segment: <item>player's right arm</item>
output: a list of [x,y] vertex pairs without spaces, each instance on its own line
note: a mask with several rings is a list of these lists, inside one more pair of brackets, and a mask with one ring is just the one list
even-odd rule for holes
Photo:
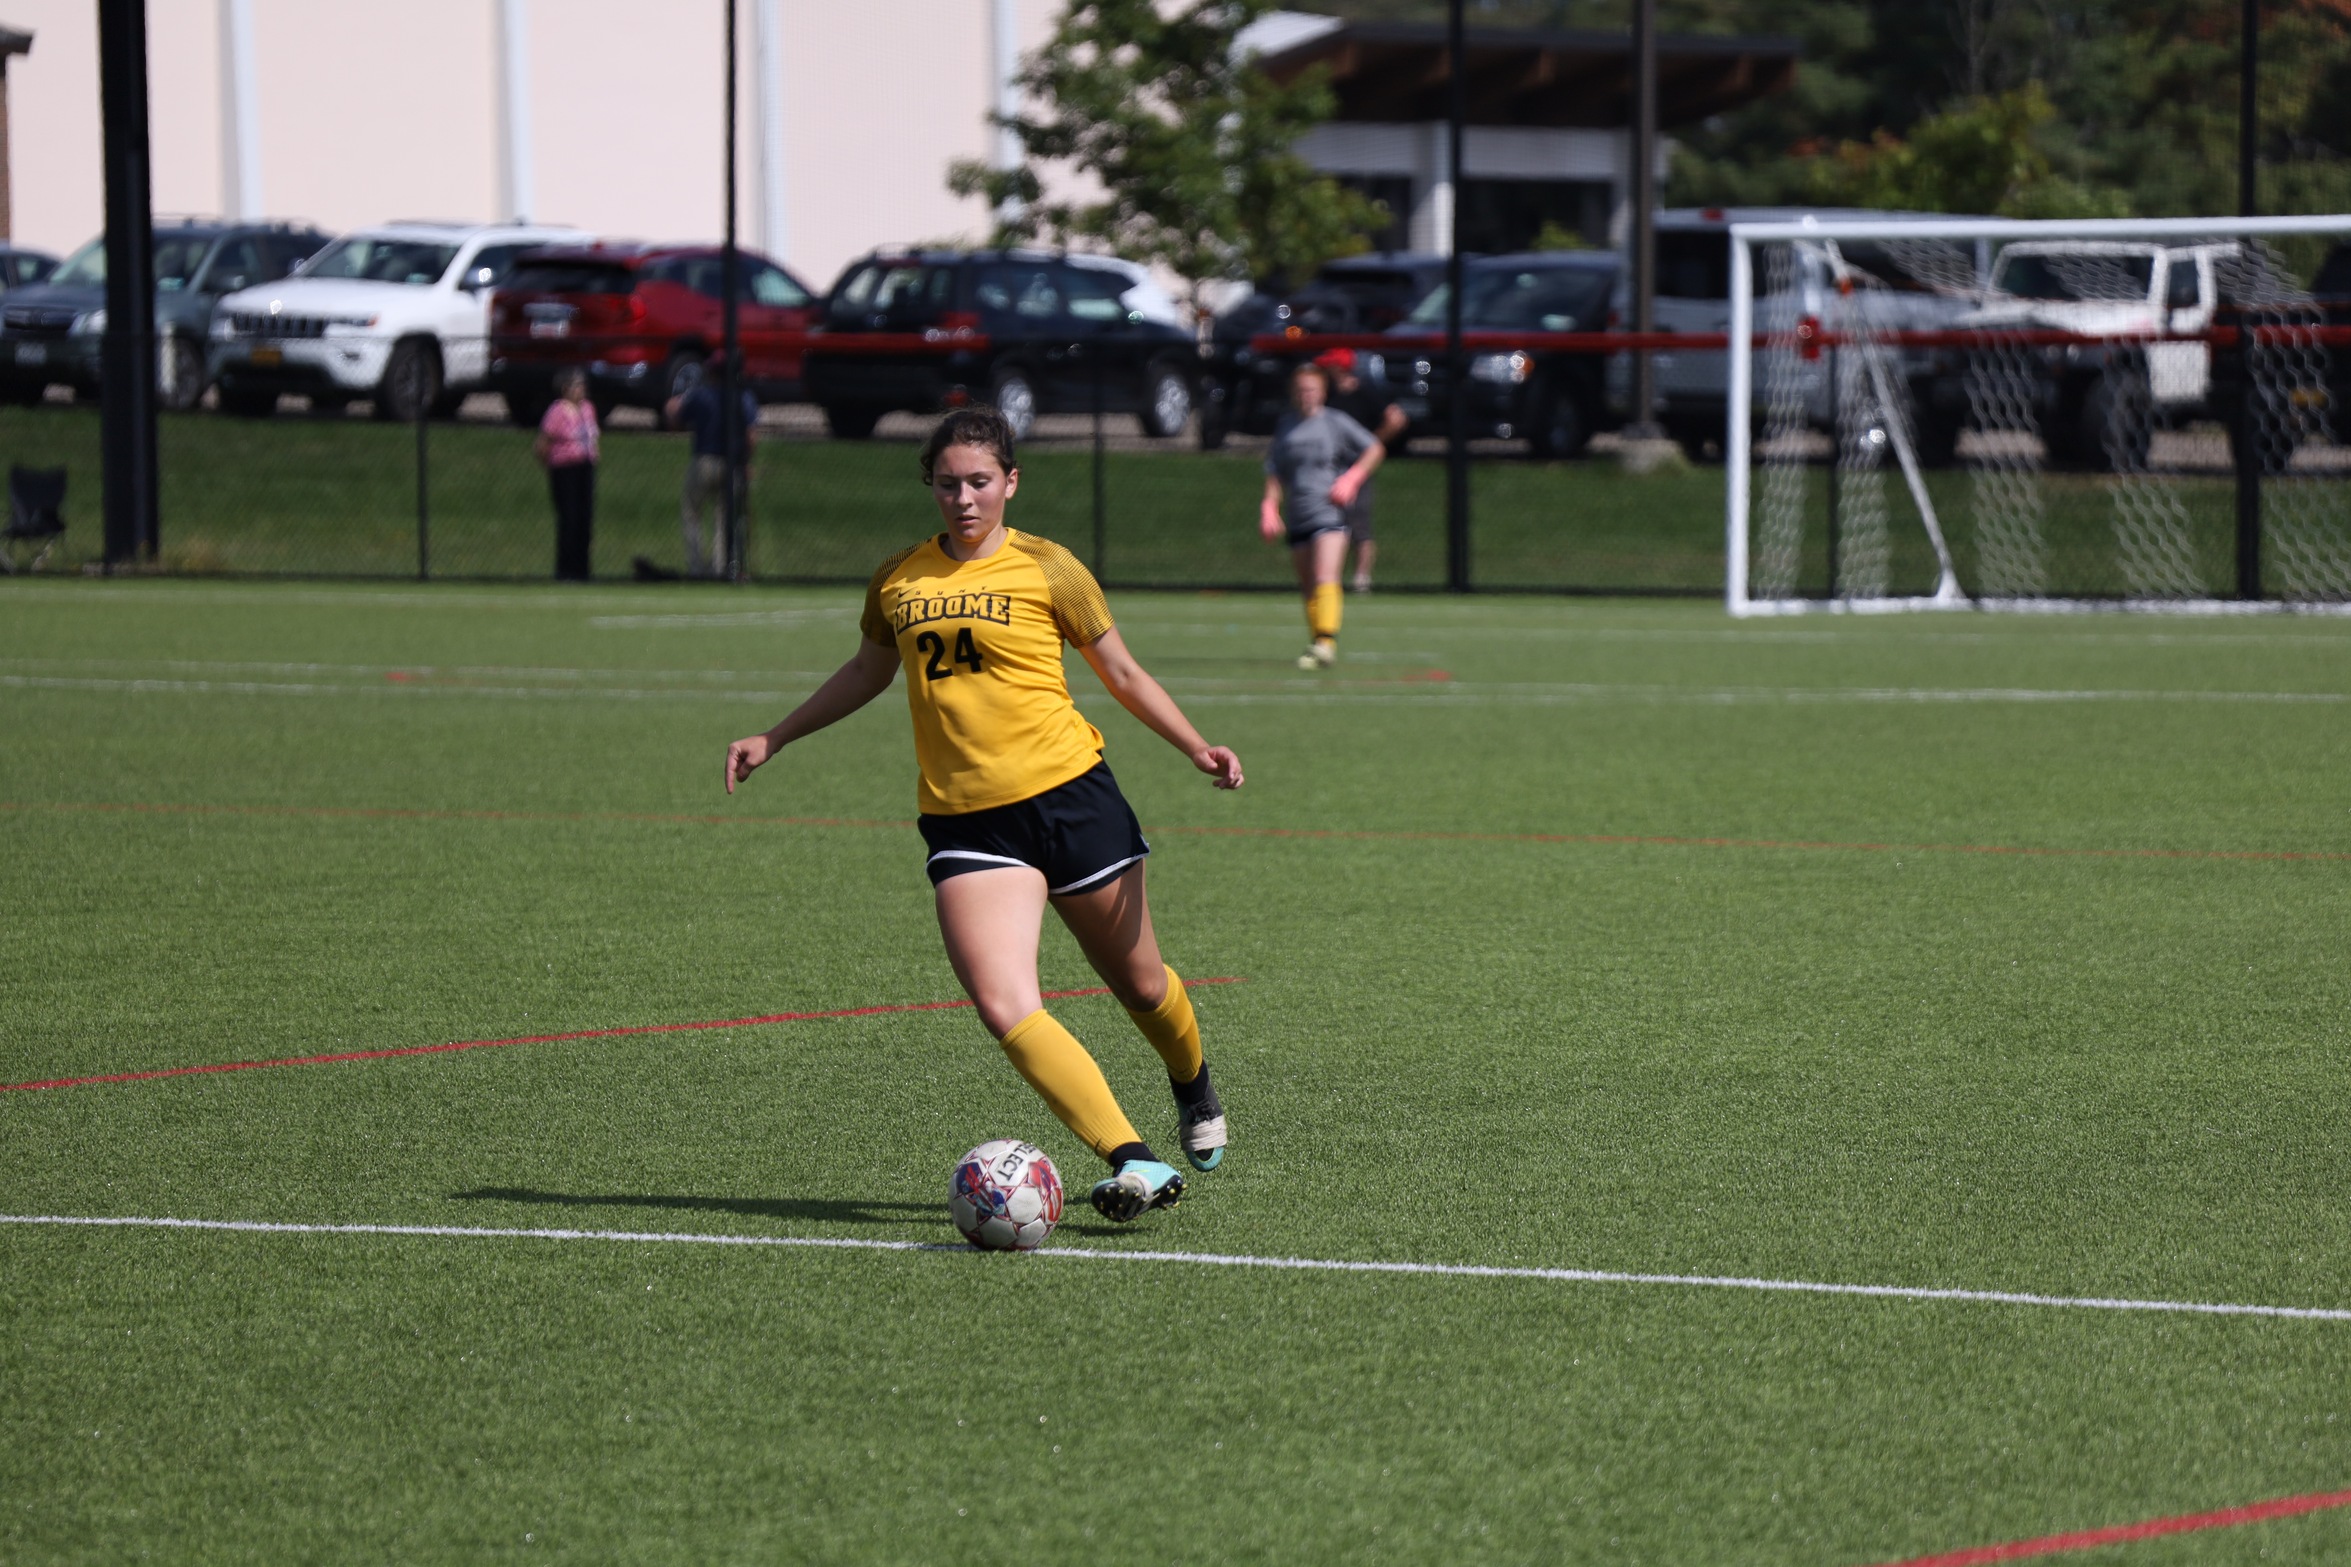
[[854,713],[888,688],[897,675],[901,658],[896,648],[865,639],[854,654],[821,687],[769,731],[734,741],[727,750],[725,787],[730,796],[737,785],[786,746]]
[[1285,531],[1282,514],[1282,492],[1279,479],[1270,471],[1266,476],[1260,511],[1260,532],[1268,541],[1282,539]]

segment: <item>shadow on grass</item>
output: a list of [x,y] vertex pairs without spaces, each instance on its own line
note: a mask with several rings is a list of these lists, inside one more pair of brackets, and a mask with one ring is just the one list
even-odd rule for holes
[[[794,1198],[737,1198],[684,1195],[582,1194],[542,1191],[524,1188],[487,1187],[450,1194],[450,1200],[574,1207],[647,1208],[729,1213],[755,1217],[876,1225],[903,1224],[913,1219],[944,1219],[944,1203]],[[1135,1233],[1130,1227],[1066,1219],[1055,1233],[1100,1237],[1130,1236]]]
[[915,1217],[943,1218],[944,1203],[798,1198],[739,1198],[684,1195],[630,1194],[580,1194],[517,1188],[488,1187],[451,1193],[451,1200],[575,1207],[645,1208],[730,1213],[753,1217],[877,1225],[901,1224]]

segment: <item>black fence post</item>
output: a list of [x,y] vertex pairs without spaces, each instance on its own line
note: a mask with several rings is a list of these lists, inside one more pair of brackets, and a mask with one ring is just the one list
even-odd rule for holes
[[1098,581],[1103,576],[1106,550],[1106,494],[1103,367],[1103,355],[1097,351],[1089,353],[1091,375],[1093,572]]
[[1839,377],[1838,349],[1832,346],[1825,353],[1828,387],[1828,432],[1830,451],[1826,488],[1827,508],[1826,546],[1827,550],[1827,599],[1834,600],[1838,595],[1841,535],[1841,467],[1844,426],[1842,416],[1842,387]]
[[107,321],[101,345],[104,559],[109,569],[143,559],[152,562],[159,552],[156,362],[146,19],[144,0],[101,0],[99,8]]
[[[2254,318],[2249,308],[2239,308],[2237,353],[2243,366],[2235,416],[2235,522],[2236,596],[2244,601],[2261,599],[2261,472],[2260,431],[2255,408],[2255,363]],[[2257,78],[2259,21],[2257,0],[2242,0],[2239,117],[2239,215],[2257,216],[2258,122]]]
[[742,501],[746,484],[747,431],[742,428],[739,298],[741,290],[741,270],[737,231],[737,8],[733,0],[725,0],[725,73],[724,236],[722,248],[722,348],[720,373],[721,431],[727,469],[722,515],[727,556],[726,578],[740,583],[746,579],[747,568]]
[[428,446],[429,407],[420,397],[416,404],[414,428],[417,548],[417,577],[420,582],[429,579],[429,534],[430,520]]
[[1464,272],[1461,244],[1463,137],[1467,114],[1467,88],[1465,0],[1448,0],[1448,119],[1447,174],[1450,195],[1448,211],[1446,345],[1448,423],[1447,468],[1447,588],[1453,593],[1471,591],[1470,480],[1467,445],[1466,362],[1463,345],[1463,306]]

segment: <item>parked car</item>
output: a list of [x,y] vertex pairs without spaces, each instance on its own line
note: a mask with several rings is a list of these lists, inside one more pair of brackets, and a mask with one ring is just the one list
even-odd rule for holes
[[[2221,257],[2213,268],[2219,288],[2211,324],[2228,338],[2211,349],[2209,411],[2227,429],[2233,463],[2243,461],[2242,443],[2249,433],[2257,441],[2260,471],[2273,475],[2286,470],[2300,445],[2331,438],[2339,444],[2351,439],[2351,347],[2312,328],[2341,332],[2351,327],[2351,241],[2338,240],[2328,249],[2305,291],[2265,245],[2242,246]],[[2281,334],[2249,358],[2242,332],[2247,328]],[[2253,428],[2240,423],[2238,413],[2249,389],[2256,399]]]
[[411,419],[423,411],[447,412],[487,379],[490,298],[524,253],[583,237],[574,230],[542,226],[472,226],[430,223],[395,223],[335,240],[284,281],[235,293],[222,300],[213,321],[210,363],[225,411],[250,416],[271,415],[283,393],[308,394],[314,406],[339,407],[353,400],[370,399],[379,417]]
[[[535,426],[551,399],[553,376],[561,368],[583,369],[600,416],[622,403],[658,409],[696,384],[723,337],[722,253],[716,246],[600,245],[526,252],[493,303],[490,383],[502,393],[515,422]],[[763,402],[795,401],[802,396],[802,357],[818,308],[808,289],[786,269],[756,251],[740,251],[738,329],[749,386]]]
[[[1658,213],[1654,322],[1660,332],[1727,334],[1730,319],[1730,225],[1734,222],[1791,222],[1809,218],[1896,222],[1940,216],[1875,210],[1788,207],[1671,209]],[[1882,330],[1931,332],[1948,328],[1974,305],[1987,252],[1973,242],[1919,248],[1880,240],[1848,241],[1839,244],[1841,258],[1889,286],[1871,292],[1864,303],[1873,325]],[[1724,438],[1728,405],[1729,357],[1725,349],[1659,349],[1651,354],[1656,420],[1696,459]],[[1905,347],[1897,352],[1913,403],[1917,455],[1930,467],[1950,464],[1966,412],[1965,388],[1947,352]],[[1829,319],[1836,280],[1817,249],[1793,250],[1794,263],[1785,276],[1772,276],[1768,264],[1757,269],[1755,306],[1757,331],[1785,332],[1804,319]],[[1825,429],[1834,415],[1826,361],[1809,359],[1797,368],[1810,422]],[[1924,276],[1932,261],[1941,274]]]
[[882,414],[892,410],[931,411],[978,401],[995,403],[1023,436],[1039,414],[1092,409],[1138,414],[1147,433],[1162,438],[1179,435],[1190,419],[1197,347],[1180,310],[1140,267],[1108,257],[1018,250],[876,252],[849,265],[828,295],[820,334],[810,344],[803,371],[809,397],[823,407],[832,433],[848,440],[868,437]]
[[[1624,270],[1620,254],[1603,251],[1549,251],[1464,260],[1463,328],[1476,339],[1467,344],[1467,416],[1472,438],[1525,439],[1538,458],[1567,458],[1580,454],[1594,433],[1616,422],[1607,401],[1608,354],[1546,342],[1554,334],[1607,332]],[[1442,350],[1450,295],[1440,286],[1388,334],[1395,347],[1357,355],[1358,370],[1369,384],[1385,383],[1411,423],[1406,436],[1444,433],[1449,429],[1451,388]]]
[[21,285],[43,282],[59,265],[58,258],[45,251],[0,242],[0,294]]
[[[193,219],[156,227],[154,234],[159,396],[164,407],[181,410],[194,406],[208,387],[206,343],[220,299],[237,290],[284,275],[327,242],[325,235],[306,226],[278,222],[230,223]],[[0,398],[21,403],[37,402],[50,384],[64,384],[86,394],[99,390],[106,301],[106,259],[102,235],[79,249],[43,282],[10,289],[0,303]]]
[[[2243,252],[2235,240],[2169,247],[2155,242],[2065,240],[2016,242],[2001,250],[1982,306],[1958,319],[1958,326],[1996,331],[2061,332],[2100,337],[2138,333],[2203,333],[2215,323],[2224,273],[2240,265]],[[2156,425],[2178,425],[2212,412],[2213,359],[2206,341],[2063,344],[2022,349],[2037,370],[2028,390],[2050,460],[2102,470],[2144,464]]]
[[1304,287],[1288,292],[1255,291],[1217,316],[1203,347],[1199,387],[1199,441],[1204,450],[1220,447],[1229,431],[1269,435],[1286,403],[1287,356],[1262,356],[1251,345],[1258,336],[1382,332],[1400,321],[1445,278],[1445,258],[1427,252],[1376,252],[1327,262]]

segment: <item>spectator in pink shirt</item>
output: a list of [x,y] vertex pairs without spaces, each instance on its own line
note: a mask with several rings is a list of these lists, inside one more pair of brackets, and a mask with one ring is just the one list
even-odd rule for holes
[[560,395],[544,415],[533,447],[537,458],[547,469],[556,517],[556,576],[558,580],[589,580],[596,466],[599,458],[600,429],[588,396],[585,372],[575,369],[561,372],[557,385]]

